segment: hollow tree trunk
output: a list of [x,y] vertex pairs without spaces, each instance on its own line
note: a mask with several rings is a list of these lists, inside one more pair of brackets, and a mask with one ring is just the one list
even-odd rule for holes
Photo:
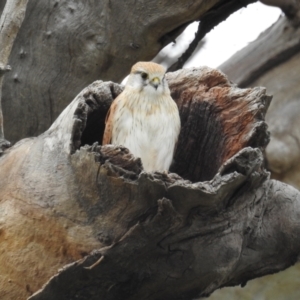
[[46,132],[36,138],[25,139],[6,151],[0,159],[0,218],[1,222],[0,299],[23,299],[39,289],[50,277],[54,275],[47,285],[29,299],[191,299],[197,295],[204,296],[223,286],[242,284],[253,278],[281,270],[293,264],[300,252],[300,193],[291,187],[270,179],[263,166],[262,152],[268,141],[264,115],[270,101],[263,88],[240,89],[232,85],[221,72],[207,68],[177,71],[167,75],[173,98],[179,106],[182,126],[172,171],[177,173],[144,173],[139,158],[134,158],[126,148],[111,145],[101,146],[97,144],[102,138],[106,113],[112,101],[123,89],[113,82],[96,81],[81,92]]

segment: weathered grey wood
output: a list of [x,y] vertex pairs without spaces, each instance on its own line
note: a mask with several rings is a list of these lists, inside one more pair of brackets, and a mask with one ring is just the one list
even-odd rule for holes
[[[261,88],[242,90],[231,84],[221,72],[207,68],[181,70],[167,76],[175,100],[179,106],[184,132],[179,138],[178,159],[183,145],[191,157],[198,157],[192,161],[186,161],[188,168],[178,168],[178,174],[144,173],[139,159],[133,158],[126,148],[108,145],[101,147],[96,142],[102,139],[105,115],[111,102],[123,90],[120,86],[111,82],[97,81],[82,91],[60,116],[48,131],[38,137],[24,140],[7,150],[0,160],[0,218],[1,222],[0,249],[5,249],[0,257],[0,299],[6,299],[27,297],[39,289],[51,276],[55,275],[41,291],[30,299],[139,299],[191,299],[198,295],[208,295],[221,286],[244,284],[247,280],[284,269],[293,264],[300,252],[299,230],[300,196],[298,191],[282,183],[269,179],[269,173],[265,171],[262,153],[268,138],[264,118],[270,99]],[[185,173],[194,181],[202,176],[207,161],[218,162],[215,173],[210,181],[192,182],[181,177]],[[201,157],[194,156],[199,152],[197,137],[202,138],[206,148]],[[220,157],[215,156],[214,147],[220,147],[220,140],[225,151]],[[211,119],[204,133],[200,119]],[[57,274],[56,270],[65,267]],[[239,129],[238,123],[244,124]],[[208,138],[214,142],[207,143]],[[195,163],[199,168],[192,167]]]
[[3,150],[9,147],[10,143],[5,139],[4,134],[3,122],[2,103],[2,91],[3,77],[6,72],[10,71],[10,66],[8,66],[8,62],[9,58],[15,39],[23,21],[25,14],[28,0],[10,0],[5,4],[3,11],[0,15],[0,79],[0,155],[2,154]]
[[57,0],[29,0],[26,16],[13,48],[9,64],[13,66],[13,71],[5,76],[3,92],[3,108],[8,140],[15,142],[21,138],[39,134],[47,129],[61,112],[69,103],[85,86],[98,79],[120,81],[128,74],[132,65],[138,61],[151,60],[159,51],[163,47],[177,37],[191,21],[197,20],[222,0],[189,0],[184,2],[177,0],[172,2],[165,0],[161,1],[133,0],[128,1],[110,0],[99,1]]
[[[211,191],[207,191],[207,184],[198,183],[195,187],[176,183],[168,187],[167,192],[173,198],[181,188],[181,198],[177,203],[178,207],[185,208],[191,213],[188,218],[174,209],[171,201],[165,197],[158,200],[157,211],[153,210],[146,215],[144,220],[136,223],[119,241],[110,246],[100,249],[82,260],[67,266],[51,279],[44,289],[28,299],[32,300],[75,299],[191,299],[197,296],[207,296],[220,286],[244,284],[250,279],[267,274],[279,271],[295,263],[300,249],[299,239],[295,241],[295,237],[300,233],[299,219],[300,215],[300,197],[298,191],[277,181],[268,180],[263,183],[266,175],[257,173],[251,179],[245,174],[237,173],[237,169],[231,168],[233,172],[215,179],[209,185],[217,184]],[[259,167],[262,157],[259,151],[247,148],[231,161],[236,167],[249,166],[249,157],[255,160],[253,166]],[[240,191],[240,195],[231,199],[229,203],[225,200],[226,182],[229,178],[240,186],[242,176],[247,182]],[[141,189],[151,187],[156,190],[154,178],[140,177],[138,184]],[[189,202],[190,198],[198,198],[198,203],[194,202],[192,211]],[[136,183],[122,183],[126,185],[136,185]],[[219,188],[225,183],[223,191]]]

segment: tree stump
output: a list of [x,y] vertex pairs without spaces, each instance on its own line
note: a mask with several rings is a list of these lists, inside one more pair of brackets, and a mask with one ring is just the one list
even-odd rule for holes
[[238,89],[219,71],[204,67],[199,69],[189,69],[167,74],[172,96],[179,106],[182,127],[171,173],[145,173],[141,161],[120,145],[101,146],[105,116],[113,99],[122,91],[122,87],[115,83],[96,81],[81,92],[45,133],[35,138],[25,139],[6,151],[0,159],[0,214],[1,220],[0,299],[23,299],[28,296],[30,300],[49,299],[191,299],[197,296],[207,296],[220,287],[244,284],[250,279],[279,271],[294,264],[300,252],[300,195],[298,191],[282,183],[269,179],[269,173],[265,170],[262,153],[269,139],[264,117],[271,98],[263,88]]

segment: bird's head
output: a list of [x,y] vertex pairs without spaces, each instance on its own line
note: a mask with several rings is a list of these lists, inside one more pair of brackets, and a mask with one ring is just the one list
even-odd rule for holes
[[151,62],[137,62],[132,68],[126,86],[136,90],[143,93],[159,95],[160,94],[170,93],[167,82],[166,83],[165,75],[166,69],[162,66],[158,64]]

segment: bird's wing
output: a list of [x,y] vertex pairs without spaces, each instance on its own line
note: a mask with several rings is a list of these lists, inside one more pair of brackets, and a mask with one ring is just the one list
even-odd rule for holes
[[121,99],[119,95],[112,103],[110,107],[106,116],[105,123],[105,128],[102,143],[102,145],[109,144],[110,144],[112,139],[113,123],[114,115]]

